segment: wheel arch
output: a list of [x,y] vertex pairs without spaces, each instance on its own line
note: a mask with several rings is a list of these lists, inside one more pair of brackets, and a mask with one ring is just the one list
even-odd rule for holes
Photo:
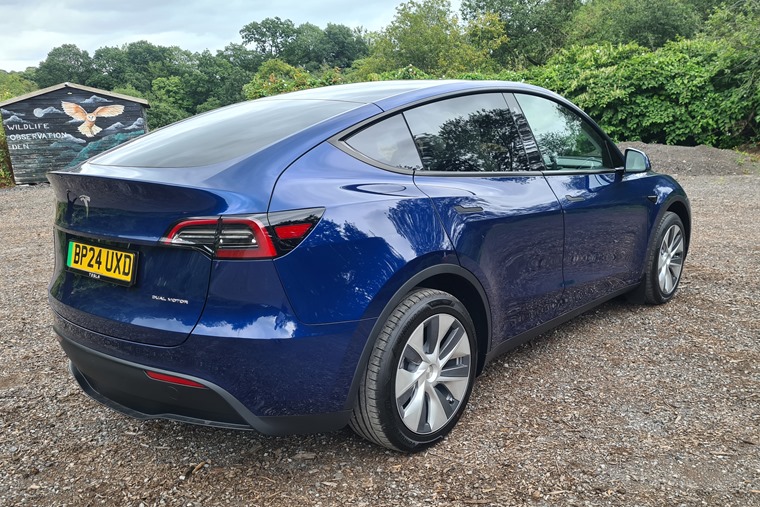
[[355,403],[362,376],[365,372],[373,346],[385,323],[396,307],[412,291],[417,288],[437,289],[453,295],[464,305],[471,317],[476,330],[477,352],[476,376],[482,372],[491,341],[491,314],[486,293],[479,281],[472,273],[456,264],[443,264],[429,267],[415,274],[400,287],[387,302],[372,328],[355,370],[346,403],[346,409],[352,409]]
[[687,203],[679,199],[678,199],[671,202],[665,209],[665,211],[669,211],[678,215],[684,226],[686,248],[687,254],[690,245],[691,225],[691,216],[690,209]]
[[454,296],[464,305],[473,321],[475,327],[478,352],[477,356],[476,375],[480,374],[485,364],[485,360],[490,346],[490,313],[481,288],[480,292],[473,283],[460,275],[451,273],[442,273],[430,277],[417,285],[417,287],[441,290]]

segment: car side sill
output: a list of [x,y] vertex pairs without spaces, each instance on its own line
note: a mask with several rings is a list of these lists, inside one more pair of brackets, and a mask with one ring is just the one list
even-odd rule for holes
[[577,316],[590,310],[612,299],[635,289],[639,284],[635,284],[615,291],[611,293],[557,317],[538,326],[530,330],[508,339],[489,351],[486,357],[486,365],[492,360],[546,332],[572,319]]

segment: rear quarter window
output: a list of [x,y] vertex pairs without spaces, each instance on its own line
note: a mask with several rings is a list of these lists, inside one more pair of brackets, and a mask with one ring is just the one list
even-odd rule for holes
[[345,140],[346,144],[361,154],[373,160],[389,166],[412,170],[422,169],[422,163],[404,118],[400,115],[396,115],[368,127],[362,130]]

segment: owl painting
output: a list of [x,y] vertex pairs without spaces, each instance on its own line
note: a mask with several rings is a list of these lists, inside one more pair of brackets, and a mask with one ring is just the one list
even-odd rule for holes
[[86,112],[84,108],[77,104],[69,102],[61,102],[62,107],[64,112],[75,120],[83,122],[78,128],[81,133],[87,137],[93,137],[103,130],[94,123],[98,117],[114,117],[123,113],[124,109],[124,105],[115,105],[101,106],[97,108],[91,113]]

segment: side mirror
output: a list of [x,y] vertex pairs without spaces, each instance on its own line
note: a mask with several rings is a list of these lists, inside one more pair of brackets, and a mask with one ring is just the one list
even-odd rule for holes
[[651,170],[651,163],[647,155],[641,151],[631,148],[625,149],[625,162],[624,167],[626,172],[645,172]]

